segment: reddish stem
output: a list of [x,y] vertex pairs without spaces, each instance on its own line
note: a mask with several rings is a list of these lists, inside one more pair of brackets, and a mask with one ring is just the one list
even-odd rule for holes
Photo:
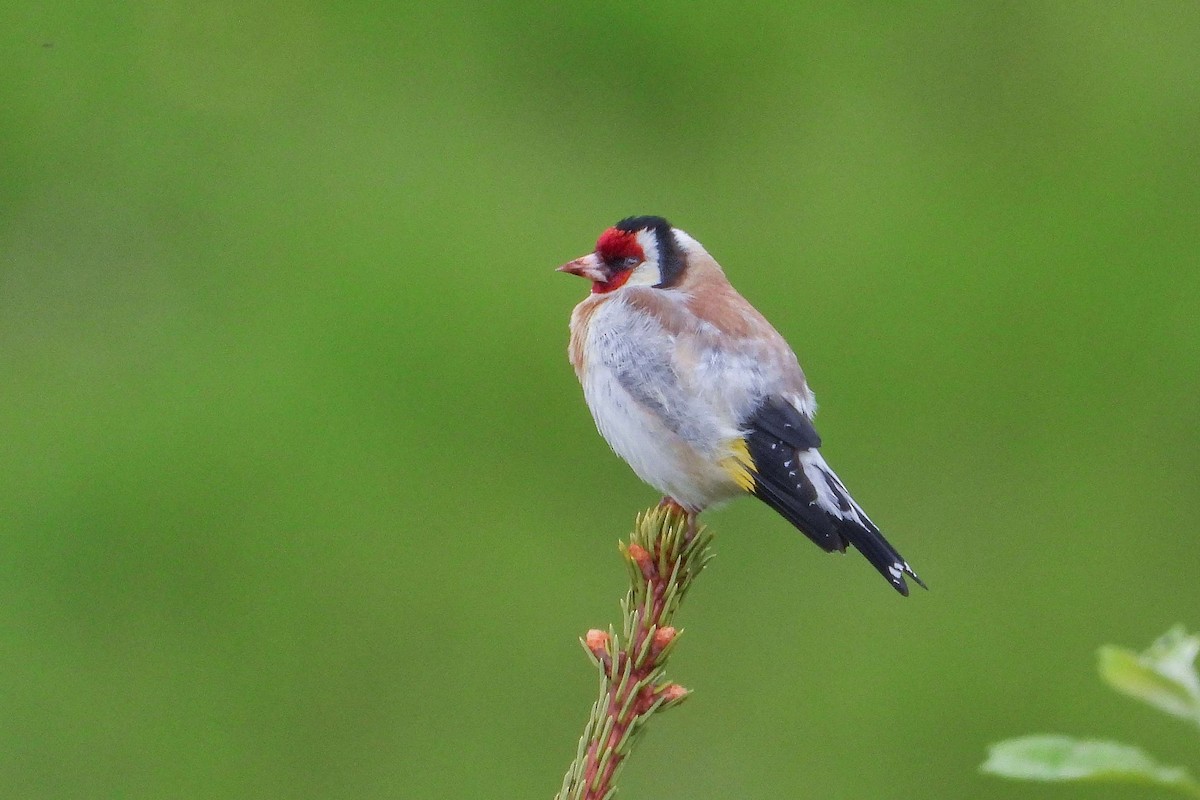
[[[557,800],[602,800],[613,793],[616,776],[636,737],[652,710],[672,707],[688,695],[686,688],[663,679],[662,670],[678,631],[668,623],[674,607],[707,557],[707,542],[701,545],[702,552],[695,553],[695,516],[665,498],[664,505],[672,506],[667,513],[638,518],[638,529],[622,547],[631,569],[632,586],[625,607],[625,634],[619,638],[599,629],[588,630],[581,642],[602,671],[602,693],[587,722],[583,750],[569,768]],[[687,528],[679,529],[681,511]]]
[[[615,751],[618,743],[638,718],[647,712],[664,693],[675,695],[683,689],[674,685],[665,688],[642,685],[637,697],[625,708],[631,692],[657,668],[661,651],[674,635],[675,629],[660,626],[664,609],[669,576],[664,578],[657,572],[657,557],[635,544],[629,547],[629,555],[637,564],[647,582],[646,600],[635,609],[635,621],[631,639],[614,657],[609,668],[610,685],[606,715],[613,721],[606,741],[592,741],[587,750],[584,774],[586,788],[584,800],[602,800],[611,788],[613,778],[624,757]],[[643,663],[639,665],[631,663],[636,654],[641,651],[652,627],[658,631]],[[620,677],[627,663],[630,667],[629,677],[622,692]],[[611,756],[600,774],[600,756],[611,751]]]

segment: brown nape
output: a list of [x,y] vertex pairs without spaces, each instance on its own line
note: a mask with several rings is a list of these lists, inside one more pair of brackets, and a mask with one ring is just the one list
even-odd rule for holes
[[686,277],[680,288],[687,290],[688,297],[686,303],[688,310],[696,316],[709,322],[725,334],[740,337],[754,335],[773,330],[767,320],[737,292],[710,257],[701,256],[692,258]]

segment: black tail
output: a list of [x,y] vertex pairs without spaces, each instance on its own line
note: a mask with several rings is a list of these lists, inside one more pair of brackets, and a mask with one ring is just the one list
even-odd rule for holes
[[[844,551],[847,545],[854,546],[903,596],[910,594],[905,575],[926,589],[921,580],[854,500],[818,451],[820,440],[808,419],[787,405],[786,410],[768,402],[751,422],[752,427],[746,443],[755,466],[753,493],[826,551]],[[781,412],[787,417],[786,423],[780,418]]]

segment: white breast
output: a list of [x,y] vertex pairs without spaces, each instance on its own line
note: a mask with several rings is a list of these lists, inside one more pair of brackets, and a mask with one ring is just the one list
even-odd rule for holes
[[580,375],[585,397],[600,433],[642,480],[694,511],[740,494],[740,489],[718,462],[729,453],[729,443],[740,435],[727,413],[720,413],[690,381],[680,379],[676,343],[654,318],[634,311],[617,296],[601,304],[592,314],[585,331],[575,332],[584,337],[585,365]]

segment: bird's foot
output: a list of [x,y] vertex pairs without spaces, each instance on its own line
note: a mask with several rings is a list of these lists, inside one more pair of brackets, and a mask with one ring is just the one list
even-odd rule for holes
[[697,535],[697,513],[686,508],[672,498],[664,496],[659,504],[659,508],[668,508],[677,513],[682,514],[686,517],[687,523],[687,529],[685,535],[685,541],[689,542]]

